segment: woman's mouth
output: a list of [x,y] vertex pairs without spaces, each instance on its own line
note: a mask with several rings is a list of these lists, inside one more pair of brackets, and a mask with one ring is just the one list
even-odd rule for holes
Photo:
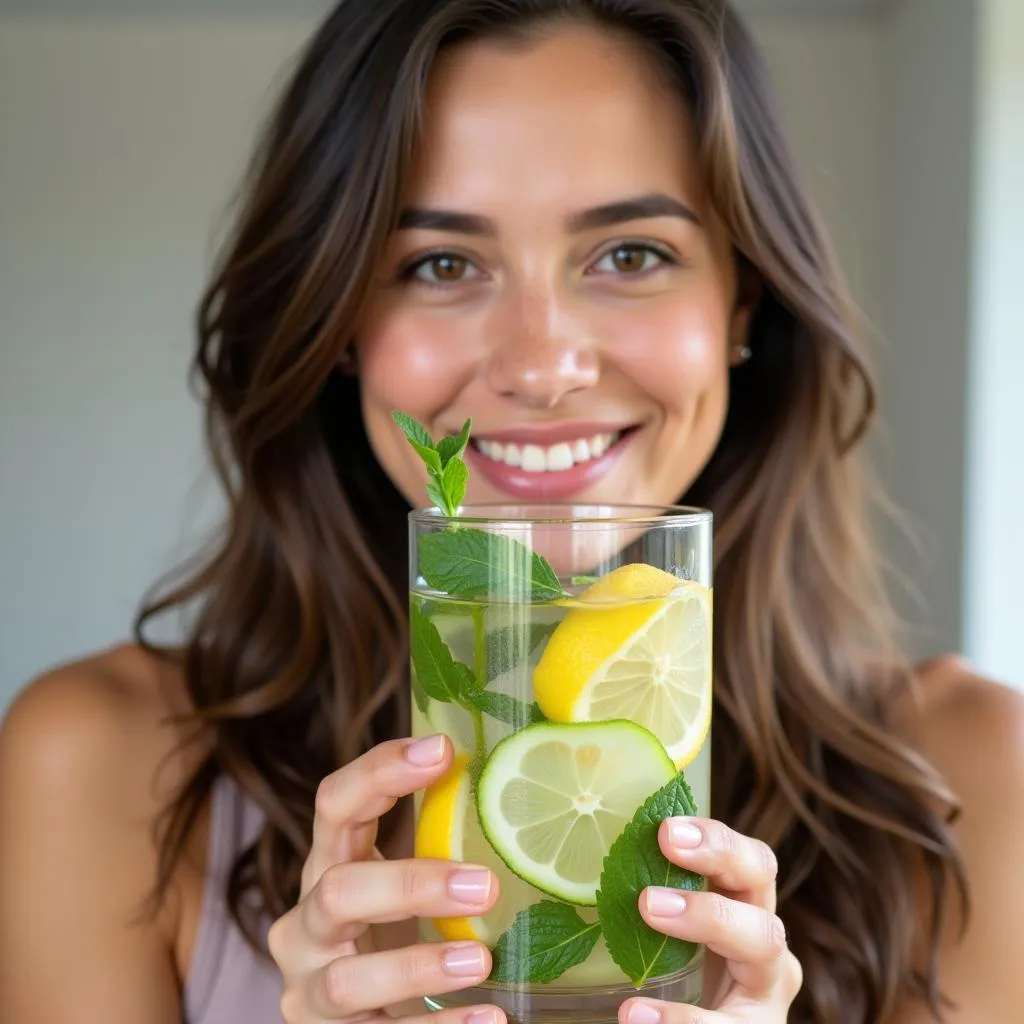
[[592,485],[607,473],[622,452],[637,428],[633,427],[599,430],[580,426],[516,436],[514,432],[472,439],[468,454],[476,469],[495,486],[516,497],[539,500],[564,500]]

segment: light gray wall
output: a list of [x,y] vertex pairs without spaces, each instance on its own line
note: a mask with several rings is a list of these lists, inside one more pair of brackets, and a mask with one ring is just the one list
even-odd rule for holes
[[972,0],[898,0],[888,15],[883,40],[883,150],[887,178],[881,207],[883,229],[877,254],[882,278],[880,318],[882,399],[886,421],[880,463],[891,495],[910,518],[914,541],[895,531],[889,532],[888,547],[899,573],[913,582],[917,594],[899,593],[901,611],[919,629],[914,639],[921,654],[958,648],[962,645],[964,445],[969,308],[973,125],[975,90],[975,9]]
[[994,676],[1024,684],[1024,394],[1024,288],[1021,281],[1024,268],[1024,4],[1019,0],[988,0],[979,21],[973,243],[970,252],[973,274],[966,459],[965,562],[965,645],[970,656]]
[[882,226],[883,165],[882,136],[884,35],[879,19],[868,17],[835,18],[753,17],[749,21],[765,54],[804,176],[828,228],[857,301],[872,322],[877,317],[883,278],[878,258]]
[[199,414],[186,389],[186,366],[192,350],[191,319],[213,247],[214,230],[238,177],[273,80],[308,28],[290,19],[243,21],[196,18],[167,24],[0,22],[0,504],[0,709],[16,688],[45,666],[125,637],[142,590],[186,552],[216,508],[214,488],[197,484],[203,472]]

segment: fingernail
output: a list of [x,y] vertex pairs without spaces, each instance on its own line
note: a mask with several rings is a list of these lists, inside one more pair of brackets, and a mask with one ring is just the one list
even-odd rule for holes
[[491,1008],[486,1010],[478,1010],[468,1015],[465,1020],[465,1024],[498,1024],[498,1016],[496,1011]]
[[448,882],[448,891],[452,898],[460,902],[470,904],[480,904],[486,901],[491,887],[491,872],[484,868],[461,868],[451,875]]
[[662,1016],[659,1010],[648,1004],[638,1002],[631,1005],[628,1015],[628,1020],[629,1024],[658,1024],[661,1020]]
[[443,760],[445,752],[445,736],[440,734],[412,742],[405,750],[405,757],[409,762],[418,767],[428,767],[436,765]]
[[444,971],[450,975],[460,977],[482,976],[485,972],[484,952],[479,945],[474,944],[449,947],[442,955],[442,966]]
[[677,891],[672,889],[660,887],[649,887],[646,892],[646,908],[650,914],[662,917],[671,917],[681,915],[686,907],[686,899]]
[[670,819],[668,827],[669,840],[671,845],[683,849],[694,849],[701,845],[703,838],[702,832],[696,825],[680,819]]

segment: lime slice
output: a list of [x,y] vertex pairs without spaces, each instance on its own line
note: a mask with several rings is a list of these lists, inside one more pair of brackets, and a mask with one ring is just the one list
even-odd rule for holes
[[645,800],[674,777],[677,770],[657,738],[644,728],[626,720],[588,724],[537,723],[500,742],[487,761],[478,782],[477,805],[480,822],[488,840],[513,872],[539,890],[576,905],[594,905],[602,865],[609,848]]
[[687,766],[701,749],[710,727],[712,709],[711,660],[712,599],[710,589],[643,564],[631,564],[612,571],[572,601],[569,612],[551,636],[533,675],[536,700],[547,718],[559,722],[593,722],[618,718],[634,721],[657,735],[678,769]]

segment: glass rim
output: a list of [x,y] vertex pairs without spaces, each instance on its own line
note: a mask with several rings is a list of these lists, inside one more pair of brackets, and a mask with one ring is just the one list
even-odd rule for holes
[[[674,524],[681,526],[695,526],[712,523],[713,514],[709,509],[679,504],[640,504],[609,502],[506,502],[502,503],[472,503],[462,506],[458,516],[449,516],[436,507],[426,507],[412,510],[408,515],[409,523],[423,526],[449,523],[503,525],[564,525],[581,524],[611,526],[620,525],[640,525],[663,526]],[[613,514],[578,515],[573,510],[606,510]],[[530,514],[525,514],[523,510],[530,510]]]

